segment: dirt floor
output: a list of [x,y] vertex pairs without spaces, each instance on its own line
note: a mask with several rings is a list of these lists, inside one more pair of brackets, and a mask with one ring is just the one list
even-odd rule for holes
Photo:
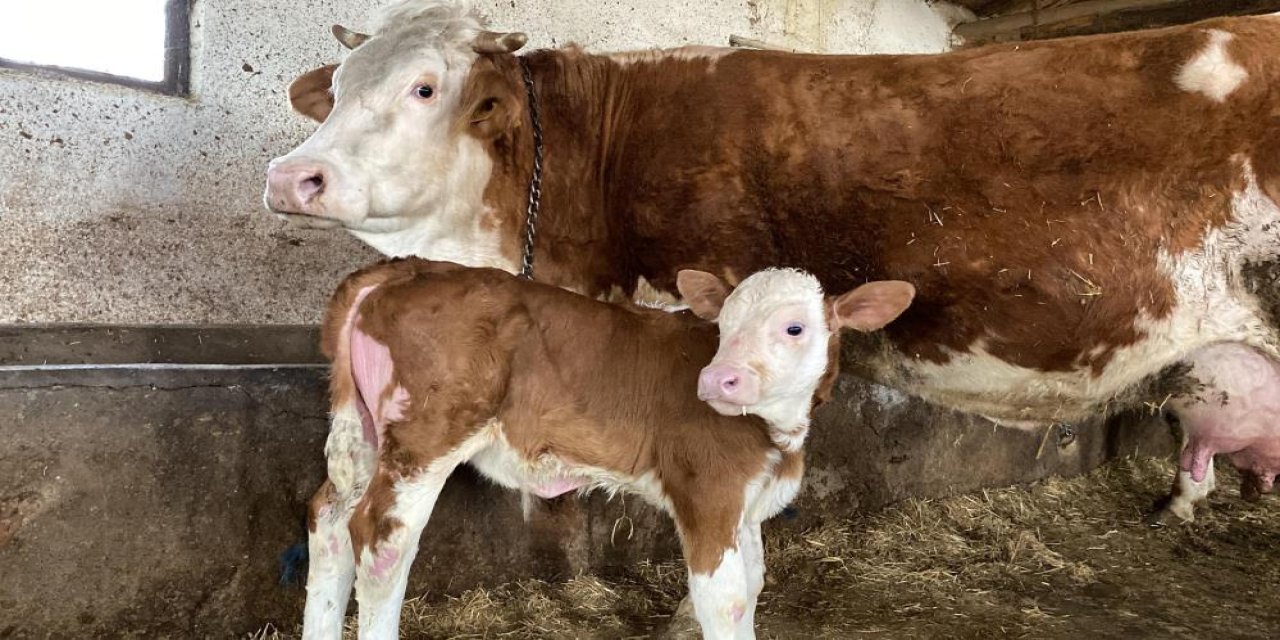
[[[1153,529],[1142,523],[1155,500],[1168,491],[1174,467],[1161,459],[1121,460],[1083,477],[935,500],[912,500],[875,514],[801,531],[781,521],[766,529],[768,578],[756,618],[759,638],[1095,638],[1172,637],[1280,638],[1280,498],[1266,497],[1258,504],[1240,500],[1236,474],[1219,469],[1219,491],[1194,523]],[[447,598],[427,593],[405,605],[404,638],[646,638],[664,630],[684,591],[684,567],[672,563],[643,565],[624,575],[577,577],[566,582],[525,581]],[[254,638],[283,640],[297,635],[266,628]]]

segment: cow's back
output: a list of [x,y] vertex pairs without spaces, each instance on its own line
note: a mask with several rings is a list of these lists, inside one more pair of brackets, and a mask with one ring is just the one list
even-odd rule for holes
[[[1239,221],[1238,201],[1251,187],[1274,208],[1280,159],[1272,93],[1280,44],[1280,20],[1264,16],[1117,35],[992,46],[933,56],[802,56],[771,52],[742,52],[709,62],[701,77],[665,82],[655,64],[652,79],[638,73],[633,128],[663,134],[656,150],[652,136],[622,136],[626,161],[610,186],[613,206],[630,211],[647,277],[661,285],[678,266],[699,265],[743,275],[770,265],[798,266],[817,274],[827,289],[837,291],[871,279],[911,280],[920,291],[913,306],[887,330],[893,349],[879,361],[870,353],[872,375],[924,392],[953,390],[933,397],[964,406],[966,397],[987,396],[987,405],[967,407],[996,414],[1046,413],[1054,403],[1075,414],[1150,372],[1129,360],[1170,361],[1179,356],[1177,342],[1209,339],[1193,335],[1169,336],[1152,350],[1150,341],[1191,293],[1179,266],[1205,250],[1211,231]],[[1033,408],[1033,398],[1062,397]],[[680,188],[662,188],[678,173]]]

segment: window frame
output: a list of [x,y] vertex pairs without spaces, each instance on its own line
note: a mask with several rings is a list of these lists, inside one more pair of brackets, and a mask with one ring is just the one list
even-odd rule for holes
[[9,69],[35,74],[78,79],[117,85],[180,97],[187,97],[190,93],[190,68],[191,12],[194,0],[167,0],[165,5],[164,80],[152,81],[80,68],[22,62],[0,57],[0,68]]

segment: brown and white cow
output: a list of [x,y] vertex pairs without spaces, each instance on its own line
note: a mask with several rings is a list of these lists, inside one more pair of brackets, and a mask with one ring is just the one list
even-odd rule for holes
[[1153,31],[982,47],[938,55],[829,56],[707,48],[601,55],[570,48],[511,55],[524,38],[487,32],[473,15],[453,4],[413,0],[395,6],[369,36],[337,30],[352,51],[342,63],[304,75],[290,88],[294,106],[323,123],[308,141],[270,165],[266,203],[301,224],[345,228],[387,254],[424,256],[514,270],[521,261],[526,199],[535,149],[520,60],[530,69],[545,139],[545,175],[535,255],[537,279],[593,295],[674,295],[677,271],[692,267],[732,278],[774,265],[806,269],[831,291],[886,278],[913,282],[920,296],[900,320],[858,350],[861,373],[936,402],[1014,425],[1076,420],[1137,402],[1138,383],[1214,344],[1231,343],[1276,362],[1280,346],[1275,320],[1253,292],[1244,264],[1274,262],[1280,245],[1280,95],[1280,17],[1231,18]]
[[[802,448],[815,399],[827,393],[833,380],[839,328],[880,329],[909,305],[914,289],[904,282],[874,282],[827,301],[815,277],[792,270],[768,270],[749,277],[730,295],[710,273],[683,272],[681,289],[691,292],[696,312],[709,319],[719,316],[724,330],[718,355],[716,326],[687,314],[609,304],[492,269],[472,269],[414,258],[377,265],[350,276],[333,296],[324,325],[324,348],[332,360],[332,427],[326,447],[329,479],[311,502],[305,638],[339,638],[353,580],[358,599],[360,638],[395,638],[409,570],[440,490],[455,466],[466,461],[500,485],[548,497],[583,488],[635,493],[674,516],[688,566],[691,601],[706,638],[753,638],[753,611],[764,577],[760,523],[782,509],[797,493],[803,468]],[[748,343],[757,355],[748,363],[734,357]]]

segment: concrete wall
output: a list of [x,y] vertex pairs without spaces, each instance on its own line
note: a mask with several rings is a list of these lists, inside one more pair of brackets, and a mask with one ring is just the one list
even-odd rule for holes
[[[0,638],[240,637],[268,623],[288,630],[300,621],[304,590],[278,584],[280,552],[303,539],[304,502],[320,483],[326,429],[324,368],[289,369],[0,371],[0,416],[11,416],[0,449]],[[846,375],[839,380],[836,400],[820,409],[807,448],[807,473],[796,519],[776,518],[765,525],[766,536],[784,527],[806,527],[912,496],[934,496],[1084,472],[1119,454],[1167,454],[1173,439],[1157,419],[1081,423],[1074,438],[1063,432],[996,430],[984,419],[952,413]],[[521,521],[518,495],[499,489],[464,467],[448,481],[415,563],[408,595],[440,595],[521,578],[560,579],[582,571],[621,572],[643,559],[666,560],[676,556],[676,539],[669,520],[635,498],[609,501],[599,492],[586,501],[567,496],[538,512],[529,525]],[[199,356],[170,334],[159,360]],[[630,535],[613,535],[615,524],[624,515],[631,519]]]
[[[191,323],[284,323],[317,321],[324,299],[340,276],[375,256],[342,232],[286,232],[260,205],[264,164],[304,138],[312,126],[288,111],[284,95],[288,82],[300,72],[339,58],[341,48],[327,33],[331,22],[364,27],[378,0],[197,0],[193,15],[192,98],[180,99],[107,85],[0,70],[0,322]],[[536,48],[575,41],[597,51],[696,43],[725,44],[732,33],[809,50],[836,52],[930,52],[946,48],[948,28],[924,0],[484,0],[477,4],[495,26],[528,31]]]

